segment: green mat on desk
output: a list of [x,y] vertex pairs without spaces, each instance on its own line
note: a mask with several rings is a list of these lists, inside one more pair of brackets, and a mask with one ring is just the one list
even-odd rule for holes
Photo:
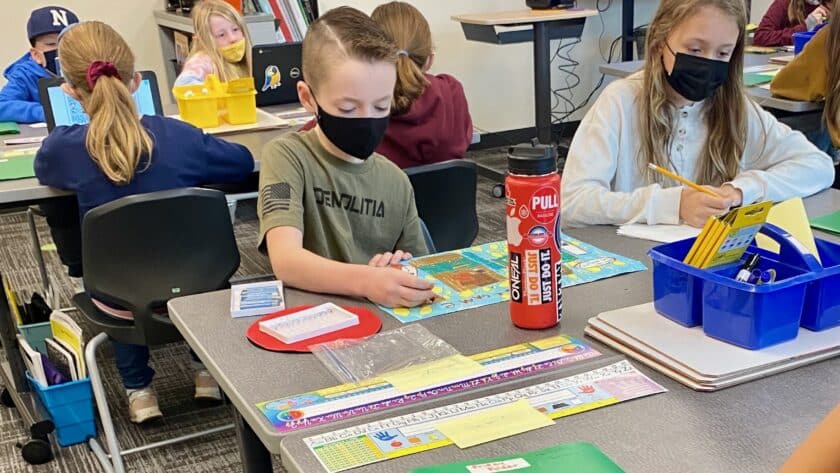
[[0,122],[0,135],[11,134],[20,134],[19,126],[16,122]]
[[838,211],[833,213],[816,217],[810,219],[810,223],[811,227],[830,232],[840,234],[840,211]]
[[768,83],[772,81],[774,76],[770,74],[760,73],[744,73],[743,78],[744,86],[750,87],[763,84]]
[[37,150],[20,150],[18,151],[7,151],[0,153],[0,181],[35,177],[34,166],[34,161]]
[[594,445],[587,443],[571,443],[515,455],[484,459],[419,468],[411,471],[411,473],[452,473],[514,471],[524,473],[625,473]]

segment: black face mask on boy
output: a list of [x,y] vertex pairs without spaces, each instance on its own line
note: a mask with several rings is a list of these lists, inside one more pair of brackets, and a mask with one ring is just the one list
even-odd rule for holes
[[50,51],[43,52],[44,60],[45,58],[45,63],[44,67],[50,71],[54,74],[60,74],[56,66],[56,61],[58,53],[58,49]]
[[667,49],[675,56],[674,66],[670,75],[666,74],[666,80],[675,91],[688,100],[696,102],[711,97],[716,90],[724,83],[728,76],[729,62],[709,59],[702,57],[681,53],[675,53],[666,42]]
[[369,117],[360,118],[335,116],[328,113],[318,103],[313,94],[317,108],[317,121],[323,133],[333,144],[346,153],[361,160],[368,159],[383,139],[389,122],[389,116],[377,118]]

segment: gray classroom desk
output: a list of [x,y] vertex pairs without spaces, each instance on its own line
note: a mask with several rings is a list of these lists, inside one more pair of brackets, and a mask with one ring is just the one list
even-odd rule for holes
[[[70,194],[68,192],[42,185],[34,178],[0,181],[0,206],[7,205],[27,205],[42,200]],[[266,130],[250,131],[220,135],[224,139],[231,142],[241,144],[249,149],[255,158],[255,172],[259,171],[261,149],[265,144],[282,134],[299,129],[296,127],[287,127]],[[20,124],[20,135],[5,135],[4,139],[20,137],[43,136],[47,134],[47,128],[33,128],[26,124]],[[269,106],[261,108],[270,113],[288,112],[300,107],[299,103]],[[6,146],[0,140],[0,151],[37,147],[37,144]],[[173,104],[169,104],[164,107],[167,114],[177,114],[177,107]],[[480,143],[480,133],[474,129],[471,144]]]
[[[450,446],[353,470],[357,472],[397,472],[424,465],[515,453],[572,441],[593,441],[628,472],[767,472],[777,468],[822,417],[840,400],[836,380],[840,378],[840,359],[834,359],[714,393],[697,393],[633,361],[634,365],[666,387],[670,392],[556,420],[555,426],[465,450]],[[270,471],[269,453],[281,455],[282,464],[292,472],[313,473],[323,471],[301,441],[303,437],[356,424],[513,388],[517,383],[368,416],[287,436],[276,433],[254,404],[335,385],[337,380],[311,355],[270,353],[252,346],[243,335],[254,319],[230,319],[228,290],[210,293],[174,299],[169,302],[169,316],[230,398],[237,412],[239,441],[245,471]],[[425,320],[420,323],[467,355],[549,336],[557,331],[525,331],[511,325],[506,304],[497,304]],[[558,331],[580,337],[588,318],[601,312],[651,301],[651,283],[649,270],[569,288],[564,293],[564,318]],[[650,265],[646,252],[654,243],[617,236],[615,227],[604,226],[569,230],[569,234],[602,248],[615,251]],[[805,201],[811,215],[820,215],[840,208],[840,192],[830,189]],[[288,306],[329,301],[370,307],[369,303],[287,289]],[[401,326],[395,319],[379,311],[384,331]],[[588,340],[607,356],[616,356],[614,351]]]
[[[44,186],[38,183],[37,178],[32,178],[0,181],[0,205],[25,205],[42,200],[70,194],[68,192]],[[219,135],[224,139],[231,142],[241,144],[249,149],[255,158],[255,172],[259,170],[260,153],[264,145],[281,134],[298,129],[294,127],[286,127],[266,130],[252,131]],[[48,133],[46,128],[33,128],[25,124],[20,124],[21,135],[5,135],[4,139],[17,137],[44,136]],[[293,110],[301,106],[297,103],[292,104],[271,106],[262,109],[271,113],[278,113]],[[35,144],[8,146],[0,144],[0,150],[24,149],[39,146]],[[177,107],[173,104],[164,106],[166,114],[177,114]]]
[[[769,90],[757,86],[746,88],[748,95],[757,103],[763,107],[795,113],[816,112],[822,110],[823,104],[814,102],[805,102],[774,97]],[[599,68],[600,72],[606,75],[622,78],[626,77],[639,70],[643,67],[645,61],[629,61],[625,62],[602,64]],[[770,57],[786,55],[791,53],[781,53],[774,55],[749,54],[745,55],[745,67],[768,65]]]

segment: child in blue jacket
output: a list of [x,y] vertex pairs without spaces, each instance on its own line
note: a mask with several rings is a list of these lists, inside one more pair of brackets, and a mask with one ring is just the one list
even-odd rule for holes
[[68,9],[57,6],[48,6],[33,10],[27,24],[27,32],[31,49],[19,59],[8,66],[4,72],[7,83],[0,92],[0,121],[12,121],[21,123],[45,122],[44,111],[39,99],[38,82],[41,78],[57,77],[57,61],[58,34],[66,27],[79,21],[77,16]]

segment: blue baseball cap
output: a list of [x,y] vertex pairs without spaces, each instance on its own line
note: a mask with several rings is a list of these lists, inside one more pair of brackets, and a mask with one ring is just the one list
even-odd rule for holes
[[78,16],[67,8],[56,6],[48,6],[33,10],[27,23],[27,32],[30,43],[34,45],[34,40],[39,36],[52,33],[59,33],[66,27],[79,22]]

